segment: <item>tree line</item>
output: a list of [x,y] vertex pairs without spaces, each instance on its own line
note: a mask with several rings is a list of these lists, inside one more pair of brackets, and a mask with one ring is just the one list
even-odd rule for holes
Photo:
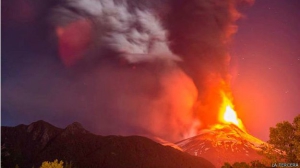
[[238,162],[231,164],[226,162],[221,168],[255,168],[274,167],[278,167],[282,166],[278,163],[287,163],[292,164],[295,166],[300,167],[300,114],[294,118],[292,123],[285,121],[277,123],[275,127],[271,127],[270,130],[268,145],[266,145],[260,153],[260,154],[264,156],[264,159],[260,161],[256,160],[249,163],[242,162]]

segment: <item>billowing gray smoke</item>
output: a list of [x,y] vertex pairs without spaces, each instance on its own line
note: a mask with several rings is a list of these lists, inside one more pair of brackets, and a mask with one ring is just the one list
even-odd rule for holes
[[[220,90],[227,91],[228,75],[227,71],[229,58],[227,48],[230,35],[236,30],[234,23],[239,16],[235,9],[239,0],[163,0],[159,1],[117,0],[62,0],[52,7],[47,14],[47,20],[56,38],[57,55],[52,52],[43,53],[60,59],[60,61],[35,57],[36,61],[26,67],[23,75],[7,78],[3,83],[3,109],[9,111],[15,115],[22,116],[26,122],[37,119],[45,119],[51,122],[64,123],[77,120],[94,132],[101,134],[141,134],[161,137],[167,140],[174,141],[196,133],[197,129],[216,122],[220,100]],[[12,120],[23,121],[18,117],[11,117]]]
[[85,21],[91,23],[94,38],[92,39],[94,44],[96,44],[96,50],[101,50],[101,48],[110,49],[118,53],[119,57],[126,59],[130,63],[149,62],[158,59],[168,61],[175,61],[180,59],[170,51],[168,44],[168,32],[163,27],[154,9],[140,8],[133,6],[130,7],[126,1],[96,0],[84,0],[82,1],[67,1],[61,6],[54,10],[55,21],[59,26],[63,26],[67,24],[71,24],[73,22]]

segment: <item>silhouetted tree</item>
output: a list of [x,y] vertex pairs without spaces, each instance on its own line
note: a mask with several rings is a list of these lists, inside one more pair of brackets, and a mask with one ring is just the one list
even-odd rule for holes
[[237,162],[233,163],[233,165],[230,164],[226,162],[221,168],[251,168],[250,165],[246,164],[248,163],[242,162]]
[[226,162],[221,168],[266,168],[266,166],[257,160],[256,160],[254,161],[253,161],[249,164],[248,164],[244,162],[236,162],[232,164],[232,165]]
[[276,152],[271,153],[273,158],[270,159],[273,159],[282,160],[286,162],[300,163],[300,115],[299,115],[294,118],[294,119],[293,123],[288,123],[290,122],[286,121],[276,124],[276,127],[271,127],[270,130],[269,140],[268,143],[272,145],[272,149],[276,150],[277,149],[281,150]]
[[253,168],[264,168],[268,167],[266,166],[258,160],[254,160],[256,161],[251,161],[250,163],[250,167]]
[[232,168],[232,166],[227,162],[225,162],[223,166],[220,168]]
[[53,161],[55,162],[51,162],[45,161],[43,162],[40,168],[63,168],[63,161],[58,162],[57,158],[56,160]]
[[234,168],[250,168],[250,164],[249,166],[247,163],[243,162],[236,162],[231,166]]
[[72,168],[73,166],[72,162],[66,162],[64,166],[64,168]]

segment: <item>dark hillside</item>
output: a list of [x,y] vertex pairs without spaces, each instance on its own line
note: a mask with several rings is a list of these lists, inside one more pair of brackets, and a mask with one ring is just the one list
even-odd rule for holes
[[63,129],[55,127],[50,124],[43,121],[39,121],[28,125],[21,125],[14,127],[2,127],[1,143],[2,151],[2,167],[12,168],[17,164],[21,167],[28,168],[40,166],[43,161],[52,161],[55,159],[72,162],[74,166],[85,168],[93,167],[110,168],[132,168],[136,167],[151,168],[200,168],[209,168],[214,167],[210,162],[202,158],[192,156],[170,147],[159,144],[147,138],[139,136],[131,136],[127,137],[117,136],[101,136],[92,134],[87,131],[78,123],[74,123]]

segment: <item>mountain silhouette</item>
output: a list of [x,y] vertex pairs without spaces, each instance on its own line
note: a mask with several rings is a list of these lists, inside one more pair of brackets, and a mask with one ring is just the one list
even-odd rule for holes
[[72,162],[74,167],[81,168],[138,168],[140,167],[147,168],[211,168],[215,166],[205,159],[193,156],[168,146],[164,146],[147,138],[139,136],[102,136],[93,134],[84,129],[81,124],[76,122],[68,126],[64,129],[58,128],[44,121],[38,121],[28,125],[20,125],[13,127],[1,126],[1,148],[2,154],[1,159],[2,163],[2,167],[7,168],[15,167],[17,164],[23,168],[39,167],[43,161],[52,161],[56,159],[66,162]]

